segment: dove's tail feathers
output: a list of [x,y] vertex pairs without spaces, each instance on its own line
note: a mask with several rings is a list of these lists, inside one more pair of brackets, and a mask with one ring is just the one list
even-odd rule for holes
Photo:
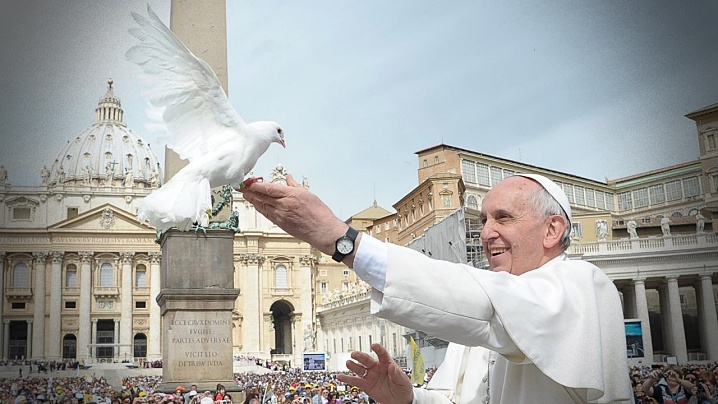
[[211,187],[208,179],[204,178],[193,180],[188,180],[175,176],[160,188],[154,191],[143,200],[138,210],[138,220],[143,221],[147,220],[151,225],[163,232],[173,227],[183,231],[189,230],[194,222],[204,227],[209,225],[209,212],[211,212]]

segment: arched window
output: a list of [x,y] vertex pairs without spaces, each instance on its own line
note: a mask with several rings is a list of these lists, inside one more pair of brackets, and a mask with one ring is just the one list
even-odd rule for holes
[[77,340],[75,336],[76,335],[68,334],[63,337],[63,350],[62,355],[63,359],[67,359],[76,358],[76,350]]
[[13,276],[13,288],[27,288],[29,283],[28,276],[29,276],[28,271],[28,266],[24,263],[21,262],[14,265]]
[[98,286],[105,287],[114,286],[114,270],[112,264],[107,262],[103,262],[100,267],[100,285]]
[[75,264],[70,264],[66,266],[65,281],[65,287],[68,288],[77,288],[77,268]]
[[288,288],[287,270],[286,266],[280,264],[276,266],[275,273],[275,288],[280,289],[284,289]]
[[146,266],[142,264],[138,264],[136,268],[135,275],[135,287],[142,288],[147,287],[146,276]]
[[134,336],[134,344],[133,357],[138,358],[143,358],[147,356],[147,339],[146,335],[142,333],[139,333]]
[[479,210],[478,202],[477,198],[473,195],[469,195],[467,199],[467,206],[469,209],[478,210]]

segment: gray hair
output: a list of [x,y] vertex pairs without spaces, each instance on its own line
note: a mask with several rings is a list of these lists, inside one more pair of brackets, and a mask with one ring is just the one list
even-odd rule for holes
[[571,227],[571,223],[563,209],[557,200],[547,191],[542,186],[528,197],[533,209],[545,218],[555,215],[561,215],[565,220],[567,225],[563,235],[560,240],[560,246],[562,252],[568,249],[571,241],[570,237]]

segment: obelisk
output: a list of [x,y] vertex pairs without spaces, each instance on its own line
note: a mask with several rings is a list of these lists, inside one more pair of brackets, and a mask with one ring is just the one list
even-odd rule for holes
[[[157,298],[162,318],[162,338],[163,382],[159,390],[170,393],[178,385],[197,384],[200,391],[213,391],[218,383],[223,383],[229,391],[236,387],[233,377],[232,311],[240,290],[234,288],[234,269],[233,254],[234,232],[227,230],[208,230],[204,232],[183,232],[172,229],[163,234],[160,241],[162,251],[161,274],[161,289]],[[226,92],[227,86],[226,20],[226,0],[206,0],[202,1],[172,0],[171,7],[170,28],[194,54],[206,61],[212,67]],[[164,180],[168,180],[187,163],[172,151],[166,148]]]

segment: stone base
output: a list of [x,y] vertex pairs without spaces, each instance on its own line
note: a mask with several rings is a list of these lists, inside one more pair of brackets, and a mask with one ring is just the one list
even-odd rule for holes
[[234,233],[226,230],[208,230],[206,234],[171,230],[162,235],[161,290],[157,298],[162,318],[162,337],[163,383],[160,388],[165,392],[172,392],[179,384],[188,390],[191,384],[197,384],[200,391],[214,391],[219,382],[229,390],[236,387],[233,376],[233,332],[232,314],[239,291],[233,287],[234,279],[233,247]]

